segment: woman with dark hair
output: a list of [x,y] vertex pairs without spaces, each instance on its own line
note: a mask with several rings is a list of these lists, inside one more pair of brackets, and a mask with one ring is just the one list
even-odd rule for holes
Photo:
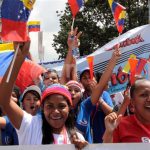
[[[1,84],[0,89],[0,93],[4,93],[0,95],[0,104],[3,108],[12,123],[16,129],[18,134],[19,142],[19,144],[29,145],[31,144],[35,145],[42,144],[46,144],[50,143],[57,144],[67,144],[74,143],[76,147],[80,148],[80,149],[84,147],[88,143],[84,140],[83,136],[74,129],[73,122],[68,123],[68,118],[69,120],[70,121],[70,114],[72,103],[72,101],[71,96],[68,90],[64,87],[60,85],[57,85],[51,86],[45,89],[42,95],[42,99],[41,101],[43,112],[43,116],[39,115],[33,116],[24,111],[15,103],[11,100],[11,93],[13,85],[16,79],[17,75],[24,60],[28,52],[29,48],[30,42],[25,42],[27,43],[20,43],[20,47],[16,58],[14,63],[13,70],[12,70],[9,82],[6,81],[7,76],[10,68],[9,67],[3,78]],[[72,131],[75,131],[75,134],[72,134]],[[49,142],[47,138],[47,137],[50,137]],[[69,137],[73,137],[71,139],[71,141]]]

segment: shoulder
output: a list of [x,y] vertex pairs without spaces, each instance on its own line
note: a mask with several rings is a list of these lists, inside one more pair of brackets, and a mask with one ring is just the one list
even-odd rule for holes
[[121,122],[120,120],[119,126],[124,126],[124,127],[135,123],[135,119],[134,115],[132,115],[128,116],[122,117]]
[[34,127],[32,126],[36,126],[36,129],[39,125],[40,127],[42,123],[42,119],[41,115],[37,115],[33,116],[32,115],[27,113],[27,112],[24,111],[23,120],[22,118],[21,126],[19,130],[24,130],[25,128],[28,129],[26,128],[31,128],[31,126]]

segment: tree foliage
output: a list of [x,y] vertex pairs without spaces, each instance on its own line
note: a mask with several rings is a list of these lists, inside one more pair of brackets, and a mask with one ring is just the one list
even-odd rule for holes
[[[107,43],[109,41],[118,36],[118,32],[114,21],[112,13],[107,0],[88,0],[88,1],[83,8],[77,15],[76,17],[74,26],[79,28],[79,31],[82,31],[83,33],[80,39],[80,48],[79,46],[81,56],[90,54],[100,47]],[[127,11],[127,16],[125,22],[125,27],[124,32],[125,32],[138,26],[140,26],[148,23],[148,0],[118,0],[119,3],[126,7]],[[67,38],[68,34],[66,34],[70,31],[72,22],[72,16],[68,5],[66,2],[66,7],[64,11],[57,12],[58,17],[60,17],[60,26],[61,30],[59,31],[57,35],[54,35],[54,39],[53,46],[58,54],[59,54],[59,58],[64,58],[66,57],[67,49]]]

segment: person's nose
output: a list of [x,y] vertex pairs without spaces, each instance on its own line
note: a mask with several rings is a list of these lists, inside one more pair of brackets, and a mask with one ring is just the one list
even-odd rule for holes
[[150,95],[149,93],[147,100],[148,101],[150,101]]
[[59,109],[56,107],[55,107],[53,111],[53,113],[60,113]]
[[33,104],[34,102],[34,98],[31,98],[30,103]]

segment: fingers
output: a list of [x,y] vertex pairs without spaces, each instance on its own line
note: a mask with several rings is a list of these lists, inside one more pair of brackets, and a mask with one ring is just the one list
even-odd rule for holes
[[76,36],[77,35],[78,27],[76,27],[74,31],[74,36]]
[[70,33],[69,31],[69,36],[72,38],[80,39],[78,38],[81,36],[82,32],[80,32],[82,31],[78,32],[78,27],[76,27],[73,31],[72,29]]
[[120,122],[122,118],[122,117],[121,113],[120,116],[119,114],[116,120],[116,125],[117,127]]
[[92,90],[96,87],[97,83],[95,80],[91,80],[90,83],[90,87]]
[[77,35],[77,37],[76,35],[77,39],[79,39],[82,33],[81,30]]
[[111,122],[115,121],[117,118],[117,114],[114,112],[110,113],[110,114],[106,116],[105,120]]
[[88,146],[88,142],[83,140],[81,140],[78,138],[77,137],[75,134],[71,136],[72,141],[71,139],[72,145],[73,143],[78,150],[84,148],[87,144]]

